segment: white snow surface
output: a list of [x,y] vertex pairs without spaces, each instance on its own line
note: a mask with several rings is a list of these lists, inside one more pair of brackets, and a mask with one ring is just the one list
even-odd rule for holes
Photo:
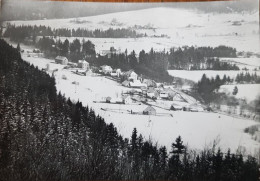
[[234,85],[222,85],[219,90],[220,92],[224,92],[229,94],[232,95],[233,90],[236,85],[238,89],[238,93],[234,96],[237,98],[245,99],[248,103],[249,102],[256,100],[260,95],[260,84],[238,84]]
[[236,70],[227,70],[223,71],[211,70],[191,70],[193,71],[185,70],[168,70],[168,72],[171,76],[178,77],[194,81],[194,82],[198,82],[202,78],[203,74],[207,74],[205,75],[209,78],[214,78],[218,75],[221,77],[219,78],[223,78],[224,75],[229,76],[230,76],[231,79],[234,79],[237,75],[238,74],[242,72],[246,73],[247,72],[251,74],[252,74],[256,73],[259,77],[260,75],[260,71],[256,71],[248,70],[250,71]]
[[[32,21],[12,21],[8,23],[19,25],[42,25],[49,26],[53,28],[83,28],[92,30],[97,29],[101,29],[105,30],[109,28],[125,28],[130,27],[136,29],[137,32],[144,33],[148,35],[157,35],[166,34],[171,38],[151,38],[129,39],[108,39],[109,43],[106,43],[108,47],[113,46],[117,49],[120,48],[123,50],[128,49],[128,51],[134,50],[139,52],[142,49],[148,50],[152,47],[156,50],[169,50],[170,47],[177,47],[186,45],[191,46],[214,46],[224,45],[233,47],[240,51],[246,51],[259,52],[260,48],[259,35],[259,12],[249,13],[238,13],[234,12],[225,14],[209,13],[200,12],[195,10],[189,10],[174,8],[152,8],[148,9],[113,13],[102,15],[78,18],[81,23],[75,23],[75,18],[69,19],[36,20]],[[147,26],[155,29],[138,29],[134,28],[135,25],[140,26],[149,25]],[[93,40],[97,47],[102,46],[98,39]],[[240,25],[233,25],[234,21],[238,21]]]
[[[27,57],[25,52],[21,57],[26,61],[40,68],[46,68],[46,64],[50,64],[50,70],[59,69],[55,74],[57,91],[59,91],[67,97],[74,101],[80,100],[83,104],[83,105],[92,107],[96,113],[105,118],[106,123],[112,123],[116,126],[119,133],[125,137],[130,138],[133,128],[137,127],[138,133],[142,134],[146,139],[150,139],[160,145],[165,145],[169,151],[170,150],[172,141],[173,143],[177,136],[181,135],[185,144],[194,149],[202,149],[208,146],[212,146],[214,140],[219,140],[219,146],[226,150],[230,147],[233,152],[239,147],[242,147],[246,149],[248,154],[254,154],[256,150],[259,150],[260,144],[253,140],[250,135],[243,132],[244,127],[245,128],[258,123],[250,120],[235,118],[228,116],[215,113],[199,112],[168,111],[160,108],[155,108],[158,113],[165,113],[172,114],[173,117],[169,116],[151,116],[126,114],[127,110],[142,111],[148,106],[144,105],[122,105],[99,103],[93,103],[93,101],[98,100],[105,96],[110,96],[115,98],[128,88],[122,87],[117,83],[104,77],[96,76],[80,76],[73,73],[68,70],[63,69],[64,65],[55,64],[53,60],[37,57]],[[123,113],[101,110],[101,108],[108,109],[116,109]],[[67,78],[67,80],[61,79],[64,74]],[[78,82],[78,85],[72,84],[74,81]],[[23,49],[27,50],[21,45]]]

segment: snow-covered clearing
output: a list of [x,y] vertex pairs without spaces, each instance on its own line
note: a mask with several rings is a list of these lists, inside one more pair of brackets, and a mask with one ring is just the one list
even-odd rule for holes
[[80,18],[77,20],[85,23],[76,23],[75,19],[60,19],[48,20],[26,21],[11,21],[10,23],[18,25],[42,25],[49,26],[53,28],[84,28],[92,30],[97,29],[101,29],[105,30],[109,28],[132,28],[141,33],[145,33],[148,35],[159,35],[164,34],[169,36],[171,38],[149,38],[153,40],[142,39],[129,44],[128,39],[114,40],[109,39],[110,43],[107,45],[114,46],[116,49],[120,48],[124,50],[127,48],[129,52],[133,50],[139,51],[141,47],[148,49],[152,47],[157,50],[167,50],[172,46],[177,47],[186,45],[191,46],[214,46],[224,45],[233,47],[240,51],[246,51],[259,52],[260,48],[259,35],[259,23],[258,12],[250,13],[224,13],[220,14],[214,13],[205,13],[194,10],[189,10],[173,8],[151,8],[149,9],[112,13],[104,15],[85,17]]
[[234,79],[239,73],[244,72],[244,73],[249,72],[250,74],[254,74],[255,73],[260,76],[260,71],[251,71],[253,70],[246,71],[240,70],[236,71],[236,70],[225,71],[207,70],[196,70],[192,71],[186,70],[168,70],[168,71],[171,76],[178,77],[194,81],[194,82],[198,82],[202,78],[203,74],[207,74],[205,75],[209,78],[215,77],[214,78],[218,75],[221,77],[219,78],[223,78],[224,75],[229,76],[230,76],[231,79]]
[[234,85],[222,85],[219,90],[220,92],[224,92],[229,94],[232,95],[233,90],[236,85],[238,88],[238,93],[234,96],[237,98],[245,99],[248,102],[250,102],[254,100],[260,96],[260,84],[238,84]]
[[[189,148],[201,149],[212,144],[215,139],[219,141],[219,145],[224,149],[230,148],[233,152],[240,146],[246,148],[247,152],[253,154],[255,150],[259,150],[260,144],[253,140],[252,140],[250,135],[243,132],[243,129],[257,123],[250,120],[240,119],[215,113],[197,112],[169,111],[155,107],[157,113],[167,114],[167,116],[157,116],[135,115],[127,113],[131,111],[141,112],[148,106],[144,105],[123,105],[99,103],[94,103],[92,102],[104,96],[111,96],[115,97],[121,94],[122,91],[126,91],[128,88],[123,87],[113,81],[100,76],[80,76],[73,73],[68,70],[63,69],[64,65],[55,64],[53,60],[46,59],[39,57],[27,57],[26,52],[22,56],[24,60],[39,67],[39,69],[46,68],[46,64],[49,64],[50,70],[59,69],[55,74],[57,90],[74,101],[80,100],[86,107],[88,105],[94,109],[96,113],[105,118],[106,123],[112,122],[123,136],[129,138],[134,127],[147,139],[151,139],[161,145],[166,145],[169,150],[173,141],[175,140],[178,135],[182,136],[185,144],[188,144]],[[117,110],[117,112],[111,111],[104,111],[100,108],[106,109]],[[75,80],[78,84],[72,84]],[[66,80],[61,77],[66,76]]]

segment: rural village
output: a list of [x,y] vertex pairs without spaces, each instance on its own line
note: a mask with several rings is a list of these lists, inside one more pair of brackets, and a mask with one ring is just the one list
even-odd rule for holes
[[[128,110],[129,114],[159,115],[163,113],[158,113],[154,107],[156,107],[167,110],[178,111],[188,111],[192,112],[205,111],[212,111],[210,107],[205,106],[195,99],[184,92],[189,92],[192,88],[189,86],[184,86],[184,88],[178,86],[176,82],[171,83],[173,84],[165,83],[159,83],[154,81],[154,80],[142,78],[142,75],[139,75],[132,70],[129,70],[125,72],[121,71],[121,69],[114,69],[110,66],[106,65],[103,65],[99,67],[91,67],[89,63],[85,60],[78,60],[78,63],[74,63],[69,61],[66,57],[61,56],[57,56],[54,63],[64,65],[64,69],[66,69],[77,75],[82,76],[102,76],[106,78],[114,81],[118,83],[122,86],[128,88],[127,91],[121,93],[121,95],[113,96],[103,97],[99,100],[93,101],[96,103],[117,104],[134,105],[138,105],[142,104],[147,105],[147,108],[140,112],[133,112],[132,110]],[[108,56],[112,53],[108,50],[106,53],[102,52],[102,56]],[[49,63],[43,70],[47,72],[51,71],[49,68]],[[41,51],[37,49],[34,49],[32,53]],[[61,79],[68,79],[64,74]],[[93,69],[98,71],[93,73]],[[73,84],[77,84],[74,81]],[[30,56],[30,53],[27,54]],[[55,73],[55,70],[52,72]]]

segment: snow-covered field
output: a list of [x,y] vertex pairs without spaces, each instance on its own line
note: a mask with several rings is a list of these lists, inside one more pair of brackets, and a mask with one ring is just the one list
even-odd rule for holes
[[48,20],[26,21],[13,21],[8,23],[19,25],[42,25],[49,26],[53,28],[71,28],[102,29],[104,30],[110,28],[132,28],[141,33],[145,33],[148,35],[157,35],[166,34],[171,38],[149,38],[152,40],[142,39],[135,40],[127,39],[116,40],[114,39],[108,39],[108,46],[113,46],[117,49],[120,48],[123,50],[127,49],[130,51],[134,50],[139,52],[141,48],[149,49],[152,47],[157,50],[167,50],[171,47],[177,47],[186,45],[203,46],[216,46],[223,45],[235,47],[239,51],[246,51],[259,52],[260,48],[259,35],[259,25],[258,12],[250,13],[224,13],[220,14],[214,13],[203,13],[198,11],[173,8],[152,8],[148,9],[114,13],[88,17],[84,17],[77,19],[82,23],[76,23],[75,19],[62,19]]
[[111,48],[109,47],[114,47],[124,53],[127,48],[128,52],[134,50],[137,55],[140,51],[144,50],[145,52],[149,52],[153,46],[153,50],[156,51],[168,50],[172,47],[175,46],[179,46],[177,45],[173,45],[173,44],[170,39],[164,38],[150,38],[146,37],[140,38],[92,38],[72,37],[58,37],[57,39],[64,41],[67,39],[71,42],[76,38],[80,40],[82,43],[82,39],[89,40],[94,44],[95,44],[95,49],[97,53],[101,53],[99,52],[103,50],[108,50]]
[[244,73],[249,72],[250,74],[254,74],[255,73],[258,75],[260,75],[260,71],[251,71],[253,70],[245,71],[241,70],[235,71],[236,70],[225,71],[207,70],[196,70],[192,71],[186,70],[168,70],[168,71],[171,76],[178,77],[194,81],[194,82],[198,82],[202,78],[203,74],[207,74],[205,75],[209,78],[214,77],[214,78],[218,75],[221,77],[219,78],[223,78],[224,75],[229,76],[230,76],[231,79],[234,79],[239,73],[244,72]]
[[[64,65],[55,64],[53,60],[37,57],[27,57],[26,52],[22,56],[24,60],[39,67],[39,69],[46,68],[46,64],[49,64],[50,70],[59,69],[55,74],[57,90],[74,101],[80,100],[85,106],[88,105],[94,109],[96,113],[105,118],[106,123],[112,122],[123,136],[129,138],[134,127],[147,139],[151,139],[161,145],[166,145],[169,150],[172,143],[178,135],[182,136],[185,144],[194,149],[202,149],[206,146],[211,146],[214,140],[218,140],[220,146],[224,149],[230,148],[234,151],[240,146],[247,149],[247,153],[252,153],[260,147],[260,144],[253,140],[252,140],[250,135],[243,133],[243,129],[257,123],[250,120],[240,119],[215,113],[199,112],[168,111],[160,108],[156,108],[157,113],[161,113],[168,114],[165,116],[156,116],[136,115],[128,114],[127,110],[142,111],[148,106],[144,105],[122,105],[99,103],[92,102],[104,96],[111,96],[115,97],[121,94],[122,91],[126,91],[128,88],[122,87],[117,83],[104,77],[98,76],[80,76],[73,73],[68,70],[63,69]],[[100,110],[102,109],[119,110],[118,112]],[[78,84],[72,84],[75,80]],[[66,75],[67,80],[63,79]]]
[[220,92],[224,92],[229,94],[232,95],[233,90],[236,85],[238,88],[238,93],[234,96],[237,98],[246,99],[248,103],[254,100],[260,96],[260,84],[237,84],[235,85],[222,85],[219,90]]

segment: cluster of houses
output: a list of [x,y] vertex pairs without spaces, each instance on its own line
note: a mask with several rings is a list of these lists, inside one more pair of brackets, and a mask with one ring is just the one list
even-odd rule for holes
[[[189,100],[189,97],[181,91],[176,88],[176,83],[169,85],[161,83],[157,83],[153,80],[149,79],[144,79],[132,70],[127,71],[123,72],[119,69],[113,69],[107,65],[103,65],[100,70],[103,74],[112,76],[120,77],[123,82],[121,83],[123,86],[131,88],[131,90],[125,94],[120,98],[115,98],[107,97],[105,102],[109,103],[124,104],[131,104],[136,101],[139,102],[147,102],[148,99],[167,101],[167,106],[169,102],[171,104],[165,108],[173,110],[180,110],[197,112],[199,110],[195,104],[196,100]],[[149,111],[151,109],[153,113],[148,112],[144,110],[144,114],[154,114],[155,110],[151,107],[149,107]],[[182,104],[175,104],[170,101],[177,102],[182,102]]]
[[113,70],[110,66],[106,65],[102,65],[100,70],[103,74],[112,76],[117,77],[122,77],[124,81],[121,84],[126,87],[132,88],[138,92],[138,90],[144,95],[149,98],[154,99],[161,99],[173,101],[186,101],[185,99],[180,92],[176,91],[176,86],[175,84],[171,85],[166,85],[161,83],[157,83],[153,80],[149,79],[144,79],[132,70],[127,71],[123,72],[119,69],[115,69]]
[[55,63],[59,64],[66,65],[72,68],[79,68],[85,70],[89,70],[90,68],[89,63],[87,61],[83,60],[78,60],[78,63],[69,62],[67,58],[63,56],[57,56],[55,59]]
[[[168,85],[161,83],[157,83],[153,80],[149,79],[145,79],[138,75],[134,70],[130,70],[122,73],[121,69],[114,69],[110,66],[104,65],[100,67],[99,72],[105,75],[118,78],[124,82],[121,82],[122,86],[132,88],[132,90],[127,94],[122,95],[120,98],[116,98],[106,97],[103,101],[107,103],[124,104],[134,104],[132,97],[135,94],[139,95],[135,98],[139,98],[142,103],[142,101],[146,102],[148,98],[149,99],[158,100],[173,101],[184,102],[189,103],[185,96],[183,98],[183,93],[176,89],[176,84]],[[72,68],[78,68],[86,72],[90,69],[89,63],[84,60],[80,60],[76,63],[69,62],[67,58],[62,56],[57,56],[54,61],[58,64],[66,65]],[[156,114],[154,108],[150,106],[145,111],[144,109],[143,114]],[[179,106],[177,105],[171,105],[170,109],[175,110],[183,110],[183,106]],[[79,70],[77,70],[77,73],[80,73]]]

